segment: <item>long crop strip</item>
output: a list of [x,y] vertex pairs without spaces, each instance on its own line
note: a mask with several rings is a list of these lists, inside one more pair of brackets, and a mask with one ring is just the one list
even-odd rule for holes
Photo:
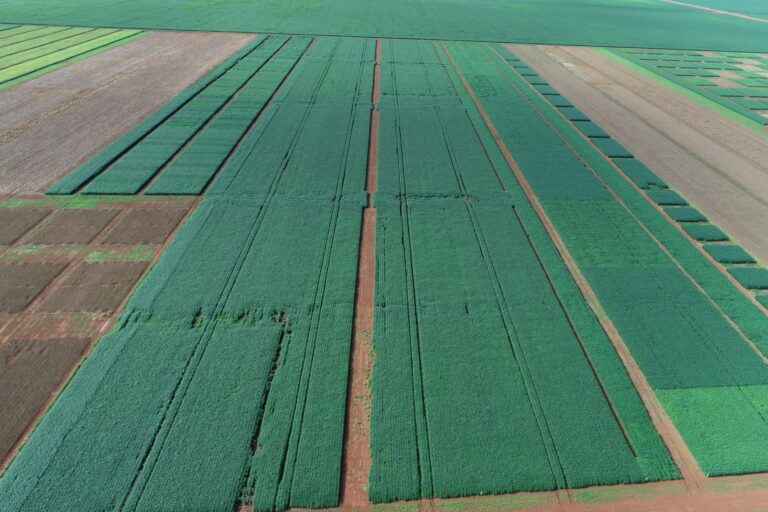
[[760,447],[768,430],[764,414],[768,368],[747,340],[762,348],[768,328],[764,314],[732,285],[720,272],[581,137],[575,129],[491,48],[454,44],[449,46],[468,81],[479,91],[482,103],[561,236],[660,399],[706,474],[714,475],[768,471],[768,458]]
[[[371,500],[378,501],[549,489],[675,478],[678,474],[610,345],[558,260],[549,239],[500,156],[490,136],[439,49],[430,42],[387,41],[383,45],[378,171],[376,273],[373,394]],[[620,409],[611,405],[616,398],[622,398]],[[505,192],[500,179],[510,187]]]
[[186,509],[231,510],[238,502],[253,503],[255,510],[335,506],[338,502],[356,269],[367,155],[374,40],[319,39],[305,42],[283,86],[222,169],[218,180],[132,297],[116,329],[103,338],[47,414],[0,482],[4,510]]
[[63,65],[96,52],[101,51],[134,38],[143,32],[136,30],[123,30],[99,28],[77,28],[57,26],[52,27],[16,26],[9,26],[4,29],[0,26],[0,90],[57,68]]

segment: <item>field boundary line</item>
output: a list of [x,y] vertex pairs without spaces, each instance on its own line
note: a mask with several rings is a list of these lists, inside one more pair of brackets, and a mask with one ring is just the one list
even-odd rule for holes
[[371,464],[370,441],[370,404],[372,396],[370,379],[373,363],[373,312],[375,277],[375,249],[376,213],[372,197],[376,190],[378,142],[378,109],[380,84],[381,41],[377,39],[375,43],[375,60],[374,64],[365,190],[367,202],[362,212],[353,318],[353,335],[349,359],[350,363],[347,389],[345,422],[339,503],[342,509],[367,507],[369,503],[367,493]]
[[[153,195],[145,193],[163,173],[167,169],[185,152],[190,145],[194,144],[207,128],[216,121],[223,112],[239,97],[241,92],[253,81],[261,70],[274,59],[279,52],[287,45],[291,38],[286,38],[286,40],[256,68],[253,72],[212,114],[202,125],[198,127],[182,145],[178,147],[170,157],[161,165],[157,169],[151,177],[143,183],[139,189],[134,195]],[[267,36],[253,51],[261,48],[271,39]],[[218,166],[216,170],[208,181],[210,182],[220,170],[222,166]],[[254,119],[260,117],[261,113],[268,103],[265,103],[263,108],[257,113]],[[293,70],[292,66],[286,76]],[[273,98],[270,95],[268,102]],[[250,122],[248,126],[245,131],[250,127]],[[239,138],[235,145],[240,142]]]
[[[167,121],[180,111],[231,69],[263,44],[269,37],[262,34],[255,34],[254,38],[246,42],[232,54],[222,60],[211,69],[160,106],[149,113],[124,133],[107,144],[54,182],[54,186],[58,185],[80,169],[112,148],[110,157],[99,163],[95,163],[89,166],[94,167],[88,176],[82,176],[76,184],[69,187],[63,194],[59,185],[53,195],[72,195],[80,192],[94,180],[141,143]],[[50,188],[45,194],[51,194]],[[245,49],[250,45],[254,46],[249,49]],[[260,41],[259,36],[265,36]],[[125,144],[120,144],[126,138]]]

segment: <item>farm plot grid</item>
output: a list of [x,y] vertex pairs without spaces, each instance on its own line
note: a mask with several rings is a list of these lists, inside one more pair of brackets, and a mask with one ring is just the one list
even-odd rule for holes
[[[226,511],[245,504],[257,510],[338,506],[342,478],[349,367],[363,208],[375,209],[375,276],[369,498],[373,502],[573,488],[718,475],[768,471],[764,449],[768,337],[765,310],[748,289],[763,287],[755,262],[734,262],[755,275],[730,275],[721,263],[740,258],[735,244],[707,250],[680,223],[712,231],[680,197],[501,45],[303,36],[263,36],[255,40],[49,191],[86,202],[105,194],[202,194],[199,205],[127,302],[115,328],[100,340],[0,479],[0,493],[8,510],[201,508]],[[688,448],[677,446],[666,426],[679,430]],[[373,203],[368,204],[372,164],[376,170]]]
[[737,52],[678,51],[666,50],[615,49],[611,52],[630,61],[695,93],[735,112],[749,120],[762,126],[768,125],[768,56],[761,54]]
[[10,87],[20,82],[51,71],[66,64],[126,42],[140,36],[143,32],[139,30],[123,30],[104,28],[84,28],[60,26],[5,25],[0,27],[0,90]]

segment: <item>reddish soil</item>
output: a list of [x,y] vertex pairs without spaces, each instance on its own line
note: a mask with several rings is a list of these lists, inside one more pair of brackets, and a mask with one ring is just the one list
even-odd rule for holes
[[370,378],[373,365],[373,310],[375,278],[375,250],[376,212],[372,205],[372,195],[376,190],[376,182],[378,143],[378,105],[380,90],[380,61],[381,51],[380,40],[376,40],[376,63],[374,69],[371,117],[366,180],[367,206],[363,211],[359,251],[350,374],[349,380],[340,503],[343,509],[365,508],[368,504],[367,491],[371,463],[370,446],[370,409],[372,397],[370,386]]
[[[0,357],[4,357],[6,366],[0,360],[0,410],[19,411],[0,420],[0,462],[5,467],[34,425],[99,336],[108,330],[127,295],[145,271],[161,254],[164,242],[169,239],[184,213],[198,203],[196,199],[165,198],[145,201],[105,202],[92,209],[56,209],[57,202],[42,198],[23,198],[27,205],[21,208],[0,208],[8,218],[24,217],[28,210],[54,212],[35,226],[27,226],[28,235],[20,237],[0,252],[0,310],[13,312],[0,314]],[[151,239],[160,241],[151,245],[106,244],[106,240],[127,220],[142,212],[138,217],[159,228],[152,230]],[[34,242],[47,243],[70,243],[73,235],[88,245],[30,245]],[[117,239],[123,239],[123,235],[134,236],[131,229],[120,228],[124,232]],[[66,346],[59,340],[74,340]]]
[[3,413],[0,417],[0,460],[4,459],[18,441],[29,424],[42,412],[41,407],[50,400],[53,391],[75,363],[79,361],[89,343],[88,339],[68,339],[24,340],[14,339],[0,344],[0,409]]

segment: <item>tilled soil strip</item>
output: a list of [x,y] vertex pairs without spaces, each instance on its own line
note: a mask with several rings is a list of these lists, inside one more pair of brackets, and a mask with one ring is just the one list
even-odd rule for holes
[[378,107],[380,84],[381,41],[377,39],[372,94],[372,103],[369,138],[368,162],[365,186],[367,205],[363,210],[358,265],[353,334],[345,432],[344,456],[342,466],[342,481],[340,501],[341,508],[358,508],[368,505],[367,489],[371,462],[370,445],[370,408],[371,398],[370,379],[374,356],[372,342],[375,269],[375,247],[376,211],[373,205],[373,195],[376,191],[377,154],[378,150]]
[[[661,250],[665,253],[700,292],[709,297],[710,302],[718,309],[725,319],[740,336],[744,341],[764,362],[768,363],[768,359],[763,354],[752,339],[746,334],[742,330],[714,299],[710,297],[705,289],[688,271],[683,264],[658,238],[648,227],[644,225],[631,209],[591,168],[588,162],[582,159],[584,164],[612,195],[616,201],[624,207],[648,235],[654,240]],[[625,177],[626,181],[640,194],[674,227],[734,286],[741,294],[761,310],[765,309],[748,290],[731,275],[722,264],[717,261],[689,234],[665,212],[663,208],[658,205],[648,196],[647,192],[640,188],[628,177],[621,170],[615,163],[608,160],[618,173]],[[595,150],[599,150],[591,139],[586,140]],[[563,137],[563,142],[571,148],[570,143]],[[562,119],[568,119],[561,113]]]

